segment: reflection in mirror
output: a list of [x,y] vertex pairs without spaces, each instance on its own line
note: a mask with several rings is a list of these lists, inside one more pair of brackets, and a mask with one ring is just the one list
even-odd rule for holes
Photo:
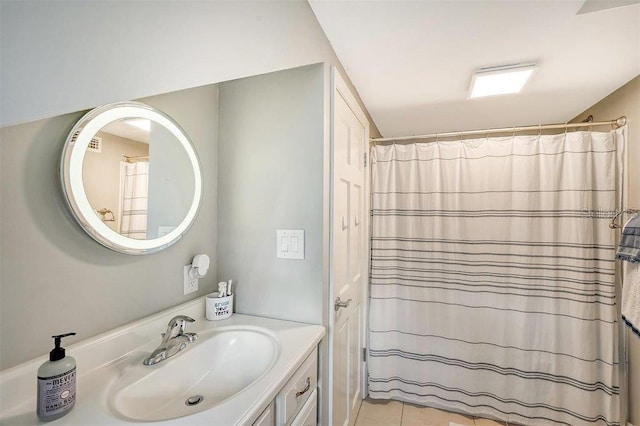
[[[93,138],[86,151],[83,166],[83,184],[89,203],[106,225],[116,232],[132,238],[142,239],[146,238],[147,185],[149,146],[149,131],[132,126],[133,120],[116,120],[101,129]],[[134,210],[144,214],[132,217]],[[135,223],[137,229],[130,227]],[[141,170],[137,174],[136,169]]]
[[95,134],[86,150],[83,166],[83,184],[89,203],[100,219],[112,230],[126,237],[137,239],[152,239],[166,234],[175,228],[186,216],[194,195],[194,174],[183,172],[191,168],[188,156],[176,138],[168,129],[147,119],[126,118],[110,122]]
[[188,230],[196,216],[202,195],[202,178],[197,156],[188,137],[170,117],[146,105],[135,102],[125,102],[96,108],[83,117],[70,133],[62,155],[61,176],[64,193],[75,218],[93,239],[114,250],[131,254],[152,253],[172,245]]

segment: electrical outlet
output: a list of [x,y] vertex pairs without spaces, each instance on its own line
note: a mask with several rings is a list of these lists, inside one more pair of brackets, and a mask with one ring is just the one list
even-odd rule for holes
[[184,277],[184,295],[186,295],[198,291],[198,278],[192,278],[188,275],[191,268],[191,264],[184,266],[183,279]]

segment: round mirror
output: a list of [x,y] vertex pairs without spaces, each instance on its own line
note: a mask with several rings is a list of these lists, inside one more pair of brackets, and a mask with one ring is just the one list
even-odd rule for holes
[[197,215],[202,195],[202,177],[198,158],[189,138],[176,122],[163,113],[145,104],[134,102],[124,102],[99,107],[86,114],[74,127],[67,138],[63,152],[60,171],[63,190],[74,217],[92,238],[110,249],[127,254],[144,254],[156,252],[172,245],[188,230]]

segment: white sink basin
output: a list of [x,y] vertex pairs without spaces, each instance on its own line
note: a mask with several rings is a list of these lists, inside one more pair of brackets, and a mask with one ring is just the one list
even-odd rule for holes
[[277,358],[279,347],[277,340],[265,329],[258,327],[241,326],[199,333],[199,339],[177,355],[153,366],[144,366],[141,359],[136,358],[135,363],[124,368],[123,373],[108,390],[108,405],[117,415],[129,420],[144,421],[154,421],[167,420],[194,414],[213,407],[245,390],[271,369]]

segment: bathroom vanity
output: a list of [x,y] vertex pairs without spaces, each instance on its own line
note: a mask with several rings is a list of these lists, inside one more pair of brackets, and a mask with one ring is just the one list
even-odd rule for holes
[[[121,425],[148,422],[165,425],[315,425],[317,417],[317,382],[318,370],[317,347],[326,330],[321,326],[236,314],[227,320],[207,321],[204,317],[204,297],[192,301],[67,347],[67,353],[77,359],[77,402],[73,410],[55,422],[59,425]],[[0,375],[0,425],[35,425],[40,423],[36,415],[36,371],[45,356],[4,371]],[[198,335],[198,339],[176,355],[151,366],[143,365],[143,361],[158,345],[169,320],[177,315],[186,315],[196,320],[187,330]]]

